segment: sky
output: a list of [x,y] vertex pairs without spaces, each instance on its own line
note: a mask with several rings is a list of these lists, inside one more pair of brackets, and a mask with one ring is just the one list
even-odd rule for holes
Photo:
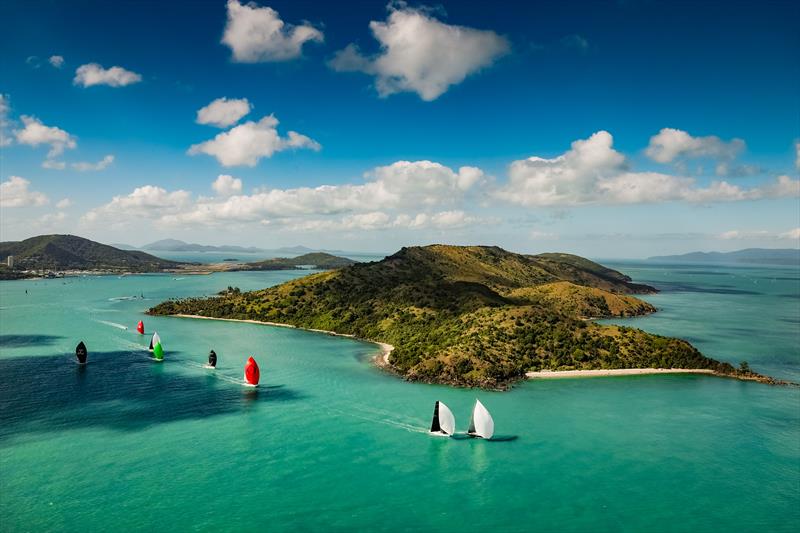
[[0,240],[17,240],[44,233],[72,233],[103,242],[139,245],[169,237],[191,242],[271,247],[302,245],[317,248],[389,253],[403,246],[434,243],[498,245],[517,252],[563,251],[599,258],[633,258],[701,250],[800,247],[800,4],[791,1],[677,2],[630,0],[578,2],[384,2],[237,1],[109,2],[31,0],[0,3],[0,188]]

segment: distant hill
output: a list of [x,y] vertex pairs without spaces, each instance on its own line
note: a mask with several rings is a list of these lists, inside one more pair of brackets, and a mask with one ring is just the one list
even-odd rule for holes
[[800,249],[772,249],[750,248],[731,252],[695,252],[679,255],[656,256],[648,258],[647,261],[662,262],[689,263],[736,263],[777,265],[800,266]]
[[38,269],[61,270],[107,270],[137,272],[155,272],[167,269],[180,267],[182,263],[162,259],[140,251],[127,251],[72,235],[41,235],[21,241],[0,242],[0,261],[5,261],[9,255],[14,255],[14,270]]
[[159,315],[182,314],[278,322],[302,327],[326,330],[392,344],[395,348],[388,361],[392,369],[407,379],[497,389],[523,377],[527,371],[614,368],[705,368],[728,374],[737,372],[730,365],[705,357],[686,341],[649,334],[633,328],[601,325],[583,320],[589,317],[629,316],[654,312],[655,307],[631,295],[657,292],[651,287],[634,283],[625,275],[585,259],[567,254],[520,255],[495,247],[436,245],[404,248],[381,261],[355,264],[338,270],[311,275],[273,287],[245,293],[231,289],[214,298],[194,298],[166,301],[149,311]]
[[288,270],[301,268],[330,269],[342,268],[357,263],[353,260],[321,252],[314,252],[305,254],[291,258],[275,258],[257,262],[251,262],[236,266],[229,270]]
[[164,239],[143,246],[142,250],[155,251],[190,252],[222,252],[245,253],[256,253],[266,251],[256,247],[246,247],[231,245],[211,246],[213,245],[204,245],[193,243],[187,243],[183,241],[175,239]]
[[140,249],[134,246],[122,243],[110,243],[109,245],[115,248],[122,250],[132,251],[133,250],[138,250]]

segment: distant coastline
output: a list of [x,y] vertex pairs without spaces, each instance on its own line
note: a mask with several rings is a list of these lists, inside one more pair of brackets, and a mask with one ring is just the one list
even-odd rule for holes
[[702,374],[713,375],[718,374],[713,370],[709,369],[661,368],[627,368],[623,369],[605,369],[583,370],[551,371],[526,372],[527,379],[552,379],[582,377],[596,377],[619,376],[666,374]]

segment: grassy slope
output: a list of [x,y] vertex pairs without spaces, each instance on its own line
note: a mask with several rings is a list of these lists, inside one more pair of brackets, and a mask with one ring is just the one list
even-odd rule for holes
[[291,258],[275,258],[257,262],[247,263],[231,270],[289,270],[308,265],[312,265],[316,268],[321,269],[327,269],[342,268],[357,263],[350,259],[321,252],[314,252],[305,254]]
[[68,269],[105,269],[149,272],[178,267],[180,263],[162,259],[140,251],[126,251],[79,237],[70,235],[43,235],[20,241],[6,242],[0,243],[0,260],[4,260],[9,255],[15,256],[15,269],[35,269],[42,268],[63,270]]
[[[345,269],[312,275],[267,289],[245,293],[230,291],[216,298],[167,301],[150,310],[155,314],[186,314],[280,322],[308,328],[323,329],[394,344],[390,364],[408,379],[492,388],[503,387],[531,370],[653,367],[711,368],[725,373],[733,370],[730,366],[705,357],[685,341],[653,335],[629,327],[603,326],[581,320],[583,316],[626,316],[654,311],[650,305],[625,293],[655,291],[650,287],[633,284],[624,275],[584,260],[570,262],[567,255],[556,261],[510,253],[495,247],[434,246],[406,248],[380,262],[353,265]],[[585,286],[587,280],[614,290]]]

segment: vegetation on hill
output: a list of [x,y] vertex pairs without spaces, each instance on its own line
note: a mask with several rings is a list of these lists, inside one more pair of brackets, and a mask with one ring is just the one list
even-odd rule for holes
[[165,260],[140,251],[130,251],[122,250],[73,235],[41,235],[21,241],[0,242],[0,261],[5,261],[9,255],[14,255],[14,270],[105,270],[135,272],[155,272],[180,267],[181,263]]
[[185,314],[286,323],[301,327],[327,330],[395,345],[389,361],[392,368],[408,379],[497,389],[523,377],[527,371],[612,368],[703,368],[725,373],[735,373],[732,366],[703,356],[686,341],[649,334],[633,328],[600,325],[582,319],[586,317],[630,316],[655,311],[651,305],[629,294],[655,292],[654,288],[633,283],[626,276],[581,258],[565,255],[528,256],[511,253],[495,247],[434,246],[405,248],[379,262],[355,264],[344,269],[316,274],[252,293],[228,290],[213,298],[195,298],[165,301],[149,311],[156,315]]
[[330,269],[335,269],[347,267],[357,262],[350,259],[321,252],[314,252],[305,254],[291,258],[275,258],[257,262],[252,262],[239,265],[230,270],[289,270],[301,268]]

